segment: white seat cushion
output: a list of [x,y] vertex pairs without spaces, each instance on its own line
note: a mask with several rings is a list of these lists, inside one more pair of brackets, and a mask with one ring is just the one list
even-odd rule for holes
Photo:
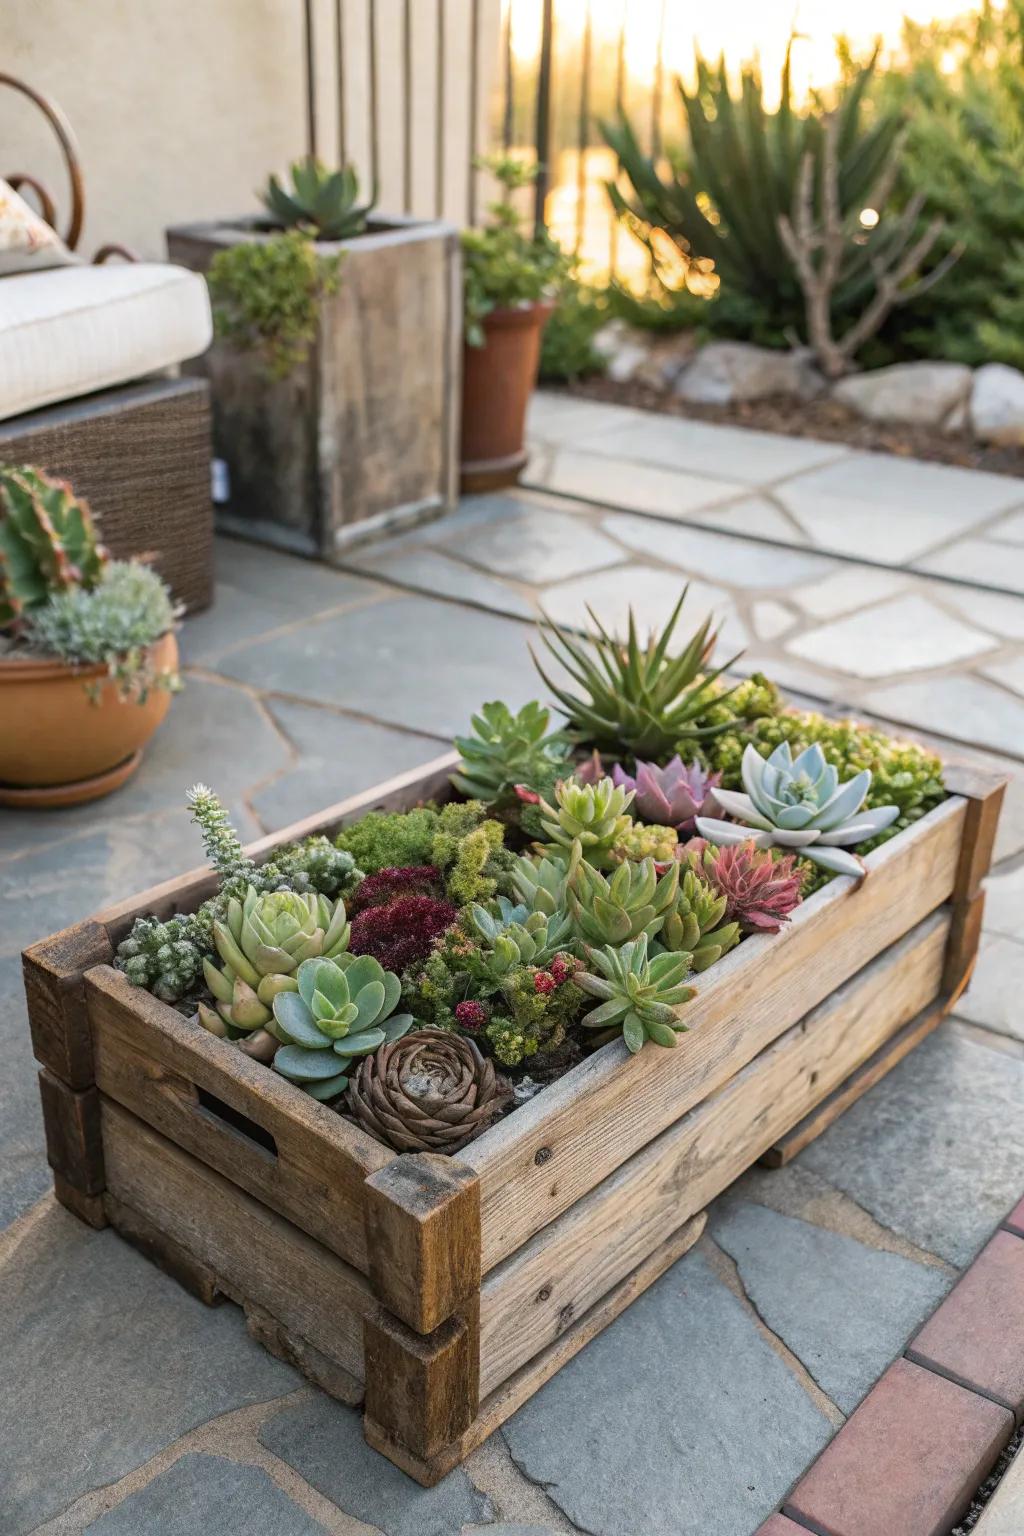
[[111,262],[100,266],[73,266],[0,278],[0,420],[137,379],[202,353],[211,342],[212,326],[207,286],[202,276],[171,264]]

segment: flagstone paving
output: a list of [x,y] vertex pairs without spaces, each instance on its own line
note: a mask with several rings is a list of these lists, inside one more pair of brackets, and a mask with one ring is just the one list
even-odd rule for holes
[[[941,581],[916,567],[967,540],[1003,551],[1008,588],[1024,520],[1021,482],[851,453],[843,447],[780,439],[549,396],[535,408],[536,476],[552,473],[573,497],[526,491],[471,499],[449,518],[351,554],[343,573],[228,540],[218,545],[219,604],[184,627],[187,687],[134,782],[107,802],[44,816],[0,812],[0,1309],[0,1536],[135,1536],[331,1533],[335,1536],[548,1536],[582,1530],[606,1536],[752,1536],[1020,1196],[1024,1161],[1024,947],[1019,938],[1024,875],[1024,598],[979,590],[954,558]],[[199,860],[199,844],[181,804],[185,786],[200,776],[219,789],[248,838],[439,753],[485,696],[520,702],[538,692],[524,620],[541,603],[562,622],[583,623],[588,601],[605,621],[620,625],[631,601],[647,623],[663,620],[688,576],[693,618],[713,607],[724,619],[723,659],[746,644],[739,668],[764,667],[803,697],[871,713],[1005,767],[1011,775],[977,980],[950,1021],[785,1170],[753,1170],[713,1209],[702,1241],[436,1490],[423,1491],[364,1447],[357,1413],[324,1397],[249,1341],[235,1307],[206,1310],[109,1232],[90,1233],[51,1201],[17,961],[22,945]],[[887,569],[901,547],[916,569]]]

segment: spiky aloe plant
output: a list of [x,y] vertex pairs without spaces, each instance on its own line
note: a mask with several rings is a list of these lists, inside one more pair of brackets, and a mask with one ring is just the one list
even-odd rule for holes
[[12,625],[55,594],[80,588],[91,589],[97,584],[107,563],[107,553],[98,542],[96,526],[86,500],[75,496],[70,485],[31,466],[0,466],[0,630]]
[[690,955],[663,953],[650,960],[646,933],[618,947],[607,947],[588,951],[588,962],[595,970],[578,972],[573,978],[574,984],[586,993],[602,1000],[599,1006],[584,1015],[580,1022],[587,1028],[607,1029],[619,1027],[628,1050],[635,1055],[648,1039],[663,1047],[675,1047],[678,1034],[687,1028],[677,1016],[677,1008],[696,994],[684,983],[690,964]]
[[350,164],[331,172],[316,158],[307,158],[293,162],[289,169],[290,185],[287,189],[276,175],[271,175],[260,197],[272,218],[284,228],[312,228],[320,240],[335,241],[349,238],[364,233],[368,216],[377,202],[375,195],[364,205],[358,206],[358,177]]
[[587,609],[595,629],[579,640],[547,618],[541,626],[540,637],[551,654],[582,691],[576,693],[549,678],[534,653],[534,663],[567,719],[570,732],[576,740],[601,750],[624,751],[641,758],[668,758],[680,742],[711,737],[728,728],[727,724],[702,725],[699,720],[713,702],[719,703],[735,690],[716,691],[714,684],[741,653],[721,667],[707,670],[717,637],[710,614],[676,655],[669,654],[671,642],[688,590],[688,583],[659,635],[653,632],[646,646],[638,638],[635,615],[630,608],[625,645],[607,631],[591,608]]

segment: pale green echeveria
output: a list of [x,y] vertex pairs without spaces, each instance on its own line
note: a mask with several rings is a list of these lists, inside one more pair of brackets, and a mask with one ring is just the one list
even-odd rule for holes
[[632,818],[627,814],[636,792],[614,784],[610,777],[605,777],[592,784],[581,784],[570,778],[556,784],[554,807],[541,798],[539,805],[542,827],[550,843],[569,852],[578,841],[584,860],[599,865],[612,863],[611,851],[631,828]]
[[372,1053],[383,1043],[401,1038],[414,1024],[410,1014],[393,1012],[401,997],[401,983],[397,975],[383,969],[374,957],[342,955],[339,960],[308,959],[298,966],[295,991],[281,991],[274,997],[272,1031],[282,1043],[274,1055],[273,1068],[320,1100],[333,1098],[347,1087],[347,1072],[352,1060]]
[[216,1014],[201,1004],[199,1017],[204,1026],[220,1033],[216,1020],[246,1032],[269,1024],[276,994],[297,989],[296,972],[305,960],[318,957],[335,958],[347,949],[350,931],[343,900],[333,902],[318,893],[299,894],[286,890],[261,894],[250,884],[243,900],[230,899],[225,920],[213,923],[214,942],[224,968],[220,969],[209,959],[204,961],[204,977],[216,1003]]
[[873,837],[889,826],[900,814],[897,805],[862,809],[873,777],[867,768],[841,785],[837,770],[827,762],[819,744],[810,746],[793,759],[788,742],[783,742],[765,760],[750,743],[744,751],[741,771],[745,793],[714,788],[714,800],[734,821],[697,817],[697,833],[714,844],[729,845],[752,840],[756,846],[788,848],[833,872],[861,877],[865,871],[861,860],[844,849]]
[[580,1020],[583,1025],[592,1028],[621,1028],[623,1039],[629,1051],[636,1054],[648,1039],[663,1047],[675,1047],[678,1034],[687,1028],[677,1015],[677,1008],[696,994],[684,981],[691,965],[689,954],[661,953],[650,960],[646,933],[622,945],[589,950],[587,956],[588,970],[576,974],[573,979],[576,987],[603,1001]]

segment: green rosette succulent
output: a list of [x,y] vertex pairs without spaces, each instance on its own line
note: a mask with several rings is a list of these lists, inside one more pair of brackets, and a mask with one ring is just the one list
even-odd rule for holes
[[675,903],[666,915],[656,941],[655,949],[688,954],[692,957],[692,969],[696,972],[703,971],[739,942],[740,930],[737,922],[723,923],[728,897],[718,893],[692,870],[688,870],[681,879]]
[[409,1013],[393,1013],[401,997],[401,982],[396,974],[386,970],[370,955],[353,957],[346,954],[337,959],[308,958],[296,970],[296,991],[279,991],[273,1000],[273,1033],[282,1041],[273,1058],[274,1069],[321,1101],[338,1096],[348,1084],[347,1071],[353,1059],[369,1055],[385,1042],[397,1040],[409,1031],[414,1021]]
[[550,845],[571,851],[578,842],[582,858],[596,866],[606,866],[614,862],[614,850],[630,833],[634,823],[627,812],[636,792],[615,785],[610,777],[605,777],[592,784],[582,784],[571,779],[561,781],[556,785],[554,806],[542,800],[539,807],[543,830]]
[[515,714],[500,700],[484,704],[471,720],[472,735],[456,737],[454,743],[462,758],[458,771],[452,775],[452,783],[461,794],[489,805],[499,804],[514,798],[515,785],[522,784],[532,787],[539,781],[545,784],[556,769],[567,775],[572,771],[567,737],[561,732],[547,733],[551,712],[536,701],[527,704]]
[[226,920],[213,922],[213,939],[224,968],[218,969],[208,957],[203,963],[204,978],[216,1002],[216,1012],[200,1004],[200,1021],[215,1033],[226,1033],[224,1025],[246,1032],[266,1026],[271,1019],[274,999],[280,992],[297,990],[296,971],[305,960],[318,957],[335,958],[346,950],[350,931],[343,900],[333,903],[321,895],[283,890],[261,894],[250,884],[242,902],[233,897],[228,901]]
[[675,1047],[679,1033],[687,1028],[677,1017],[677,1007],[694,996],[694,990],[685,984],[690,956],[666,952],[649,959],[647,935],[642,935],[618,947],[609,946],[589,951],[588,963],[595,969],[576,973],[573,983],[584,992],[601,1000],[598,1006],[582,1017],[581,1024],[588,1028],[608,1029],[619,1027],[628,1050],[636,1054],[648,1040],[665,1047]]
[[667,872],[659,878],[654,860],[647,857],[639,862],[625,861],[608,879],[587,862],[578,862],[567,890],[568,909],[575,936],[586,945],[619,945],[642,936],[650,938],[659,933],[677,898],[680,866],[673,862]]
[[538,911],[550,916],[565,909],[567,885],[573,869],[572,852],[568,859],[554,852],[550,857],[531,858],[525,854],[517,858],[511,872],[511,882],[516,898],[530,911]]
[[524,906],[514,906],[505,899],[499,898],[500,907],[498,916],[478,905],[470,910],[471,924],[483,942],[482,959],[489,979],[499,981],[518,966],[529,965],[542,968],[571,941],[572,927],[569,915],[562,913],[547,915],[541,912],[529,913]]

